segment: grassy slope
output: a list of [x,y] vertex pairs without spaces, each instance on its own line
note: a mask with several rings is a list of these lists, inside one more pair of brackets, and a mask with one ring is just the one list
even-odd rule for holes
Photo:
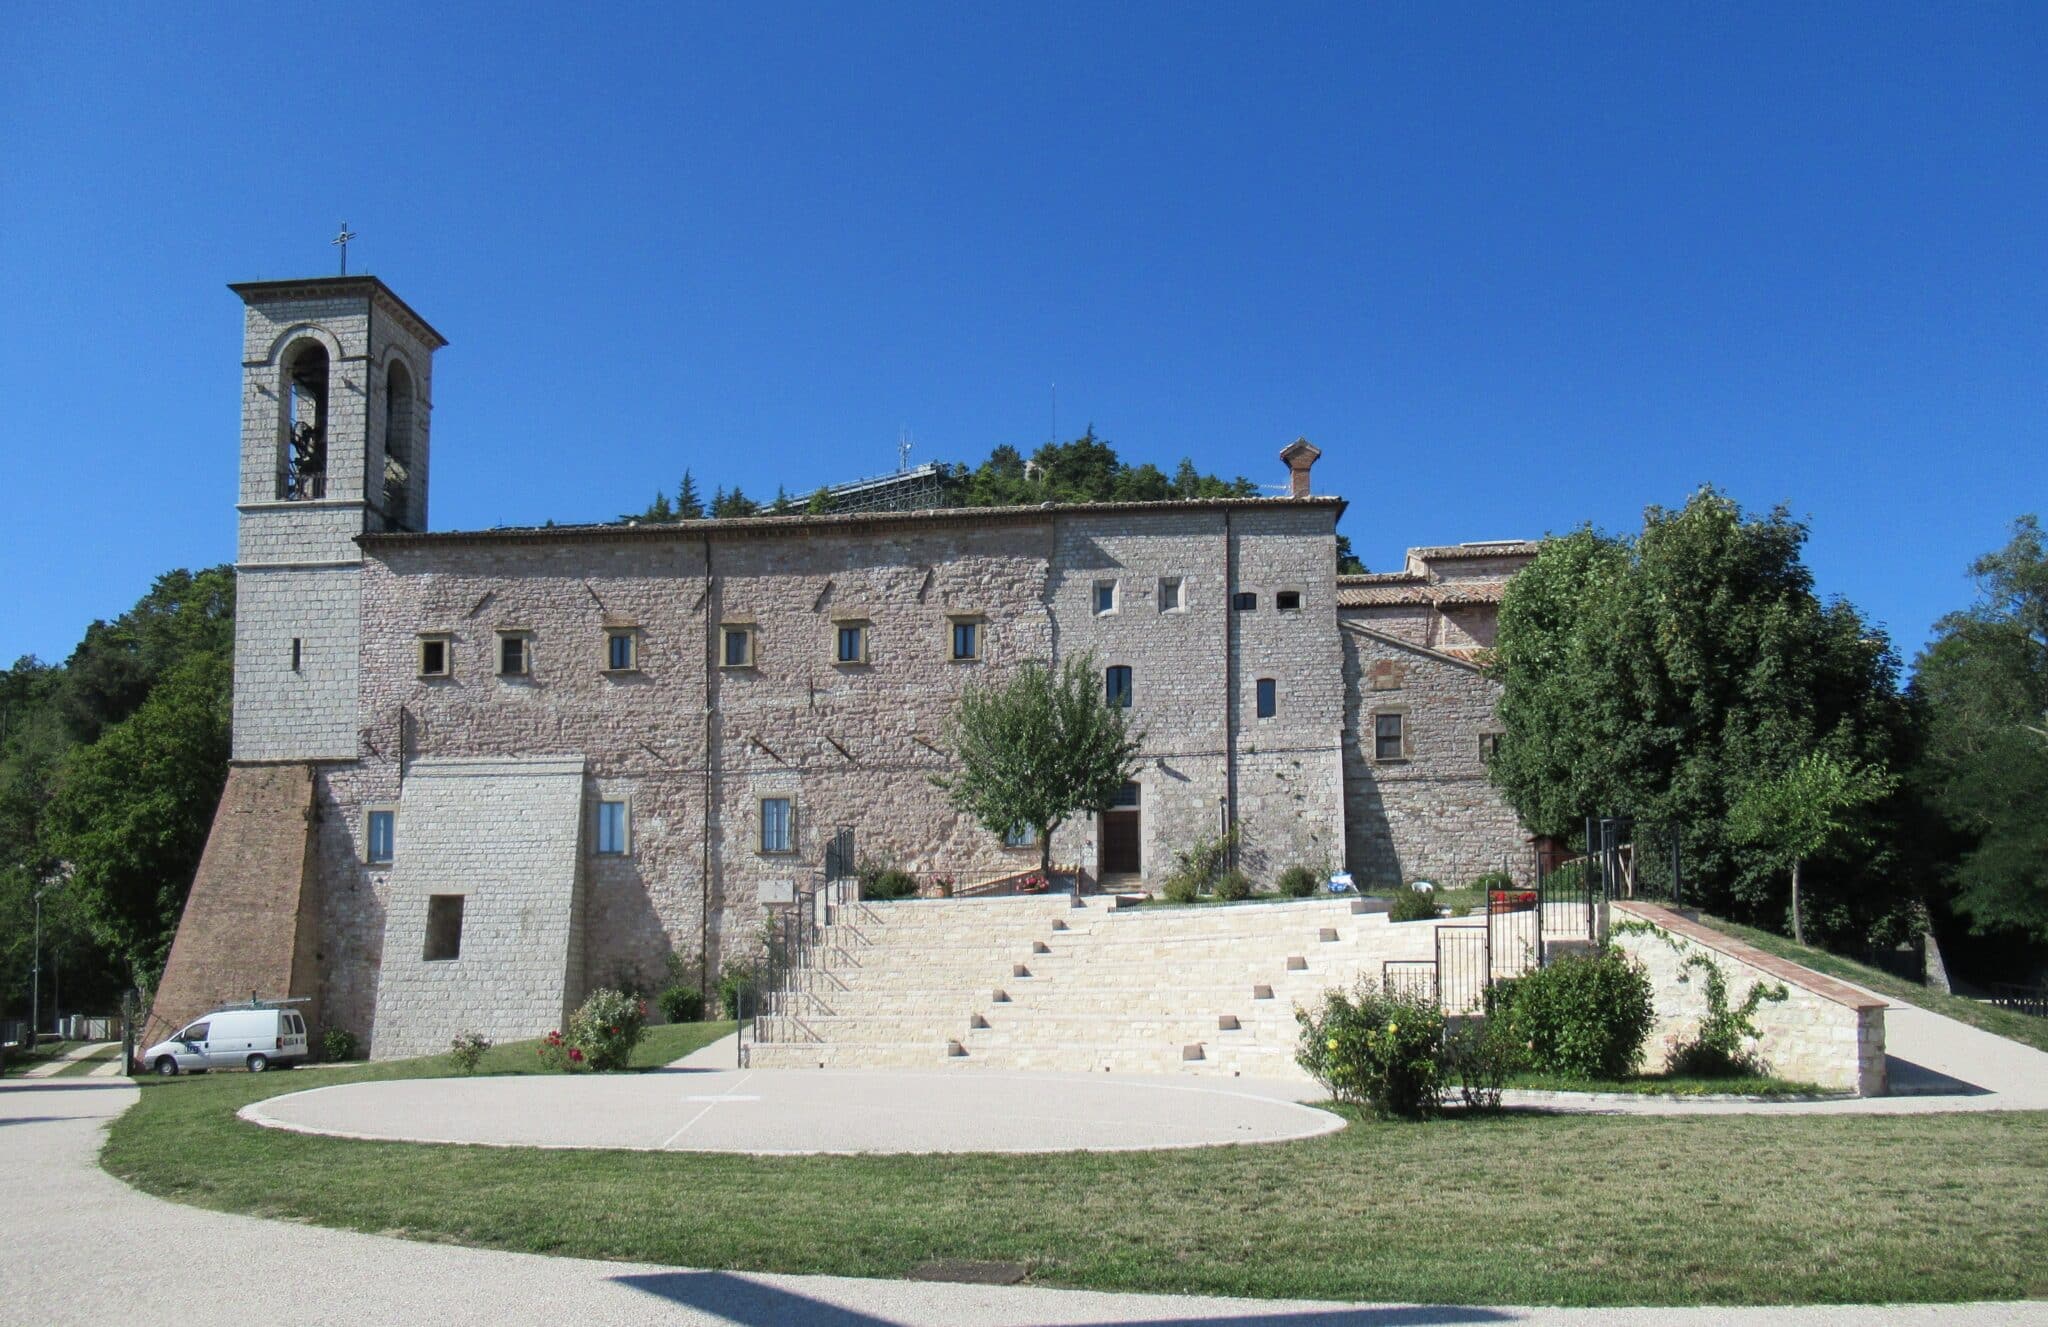
[[1816,971],[1861,985],[1887,998],[1928,1010],[2048,1052],[2048,1020],[1986,1005],[1965,997],[1942,993],[1820,949],[1800,945],[1783,936],[1702,914],[1699,921],[1773,955],[1808,966]]
[[[1438,1302],[1599,1304],[2004,1298],[2048,1293],[2048,1118],[2039,1115],[1653,1118],[1516,1116],[1407,1126],[1358,1121],[1338,1134],[1283,1145],[1146,1153],[1028,1156],[750,1158],[712,1155],[514,1150],[355,1142],[270,1131],[236,1121],[233,1111],[254,1098],[350,1079],[446,1073],[443,1058],[295,1075],[221,1075],[145,1083],[139,1103],[113,1124],[102,1162],[150,1193],[214,1208],[499,1248],[713,1268],[899,1276],[933,1256],[1024,1262],[1040,1282],[1107,1288]],[[650,1064],[683,1052],[691,1029],[656,1029],[662,1040],[638,1058]],[[494,1068],[529,1070],[531,1043],[493,1051]]]

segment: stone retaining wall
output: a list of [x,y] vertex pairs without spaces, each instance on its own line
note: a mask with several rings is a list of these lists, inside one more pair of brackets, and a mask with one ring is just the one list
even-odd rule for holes
[[1761,1004],[1753,1020],[1762,1033],[1756,1049],[1774,1076],[1868,1096],[1885,1094],[1884,1001],[1812,970],[1765,953],[1663,907],[1640,901],[1614,901],[1610,934],[1614,944],[1644,964],[1652,982],[1657,1020],[1645,1055],[1646,1070],[1662,1069],[1673,1049],[1694,1034],[1706,1009],[1705,981],[1695,968],[1686,965],[1689,954],[1702,954],[1719,967],[1727,982],[1728,1003],[1738,1006],[1759,981],[1786,988],[1786,1000]]

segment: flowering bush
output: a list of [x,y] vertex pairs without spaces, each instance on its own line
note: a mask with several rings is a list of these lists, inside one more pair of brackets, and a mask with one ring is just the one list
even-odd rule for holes
[[568,1058],[573,1066],[584,1064],[595,1072],[627,1068],[632,1051],[643,1035],[647,1011],[646,1002],[614,989],[601,988],[592,992],[570,1020],[568,1040],[571,1044]]
[[464,1074],[474,1074],[484,1054],[492,1048],[493,1041],[478,1031],[466,1031],[455,1036],[451,1043],[451,1055],[458,1069]]
[[1017,887],[1020,893],[1044,893],[1048,887],[1048,880],[1043,874],[1033,873],[1024,877],[1017,882]]
[[1364,982],[1355,993],[1329,992],[1319,1010],[1295,1009],[1302,1036],[1296,1060],[1340,1103],[1369,1106],[1380,1118],[1426,1118],[1439,1113],[1446,1072],[1445,1019],[1433,1000],[1384,992]]
[[951,898],[955,891],[956,882],[955,877],[945,874],[941,874],[933,877],[931,881],[934,894],[939,898]]
[[559,1030],[551,1030],[542,1041],[537,1051],[537,1055],[546,1069],[552,1072],[567,1072],[582,1065],[582,1054],[567,1041]]

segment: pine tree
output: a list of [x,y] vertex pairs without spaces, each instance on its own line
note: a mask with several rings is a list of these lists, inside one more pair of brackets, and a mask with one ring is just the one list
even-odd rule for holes
[[686,469],[681,481],[674,507],[676,518],[680,520],[702,520],[706,512],[697,491],[691,471]]

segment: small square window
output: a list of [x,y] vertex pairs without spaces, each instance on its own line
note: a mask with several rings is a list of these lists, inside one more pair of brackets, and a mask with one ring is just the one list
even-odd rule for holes
[[1183,611],[1184,606],[1182,577],[1164,577],[1159,580],[1157,599],[1159,612],[1176,612]]
[[601,800],[598,806],[596,851],[601,855],[625,855],[629,850],[629,819],[627,802],[623,800]]
[[613,629],[606,632],[606,671],[617,672],[629,672],[637,670],[637,632],[631,629]]
[[498,637],[499,663],[499,675],[504,676],[524,676],[529,672],[531,660],[528,637],[521,633],[500,633]]
[[843,622],[836,625],[834,659],[836,663],[851,665],[868,663],[868,632],[866,623]]
[[1112,580],[1096,580],[1093,587],[1093,612],[1098,616],[1113,614],[1117,611],[1118,589],[1118,581]]
[[1300,610],[1301,604],[1301,592],[1296,590],[1283,590],[1276,592],[1274,600],[1275,610],[1281,612],[1296,612]]
[[395,810],[391,808],[371,808],[366,813],[365,856],[366,861],[373,864],[389,864],[393,859],[395,844]]
[[753,666],[755,660],[754,643],[754,629],[751,625],[730,624],[721,627],[721,665],[727,668],[744,668]]
[[423,636],[418,639],[419,676],[424,677],[448,677],[451,673],[451,642],[446,636]]
[[955,661],[972,661],[980,658],[982,641],[981,622],[974,620],[954,620],[951,625],[951,658]]
[[465,896],[460,895],[433,895],[428,898],[427,924],[423,957],[425,961],[444,961],[458,959],[460,954]]
[[1404,717],[1398,713],[1375,714],[1374,722],[1375,760],[1399,760],[1404,758]]
[[1106,669],[1106,700],[1111,707],[1127,709],[1132,707],[1134,698],[1133,676],[1131,666],[1113,665]]
[[1258,604],[1258,596],[1255,592],[1243,591],[1235,594],[1233,598],[1233,607],[1239,611],[1256,611]]
[[1277,684],[1275,679],[1263,678],[1256,681],[1256,716],[1263,719],[1275,717],[1277,710]]
[[760,803],[760,849],[762,853],[783,854],[792,852],[792,829],[793,807],[792,799],[784,797],[763,798]]
[[1035,828],[1028,825],[1012,826],[1003,836],[1003,843],[1006,848],[1032,848],[1037,846],[1038,838]]

